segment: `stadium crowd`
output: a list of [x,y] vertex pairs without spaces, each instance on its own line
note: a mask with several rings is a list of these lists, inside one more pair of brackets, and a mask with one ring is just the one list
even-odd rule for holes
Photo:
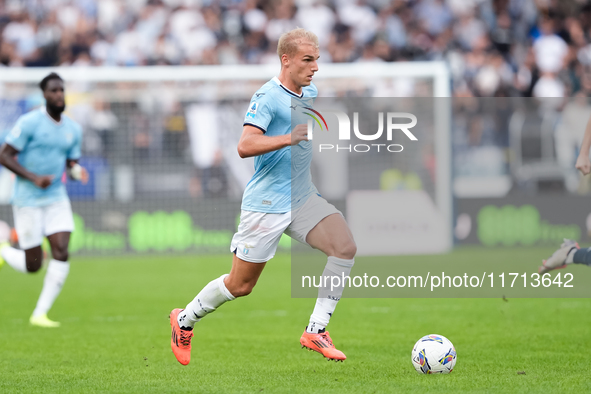
[[0,64],[7,66],[90,66],[111,65],[132,66],[147,65],[256,64],[278,61],[275,53],[276,43],[281,33],[298,26],[314,31],[319,37],[322,62],[364,62],[434,60],[446,60],[452,69],[455,95],[493,96],[516,95],[545,97],[570,95],[577,91],[591,92],[591,80],[584,68],[591,64],[591,5],[582,0],[565,1],[549,0],[100,0],[0,0]]

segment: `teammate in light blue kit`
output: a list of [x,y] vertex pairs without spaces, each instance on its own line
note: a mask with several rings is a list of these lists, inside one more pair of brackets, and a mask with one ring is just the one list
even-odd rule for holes
[[60,292],[69,272],[68,249],[70,234],[74,229],[74,225],[71,207],[62,178],[67,166],[70,177],[87,183],[89,173],[76,162],[80,159],[82,134],[81,127],[68,117],[62,114],[65,108],[63,80],[56,73],[51,73],[39,83],[47,105],[21,116],[0,149],[0,163],[17,175],[12,203],[15,226],[21,250],[16,249],[5,243],[0,245],[0,268],[5,262],[16,270],[23,273],[35,273],[41,268],[43,257],[41,245],[44,235],[48,238],[53,259],[49,262],[42,291],[35,309],[29,321],[33,325],[47,327],[56,327],[60,324],[48,319],[47,314]]
[[[255,173],[244,192],[240,222],[231,244],[231,250],[234,254],[231,272],[212,281],[183,309],[174,309],[169,316],[172,330],[171,347],[178,361],[185,366],[190,360],[192,331],[195,323],[226,302],[250,294],[267,262],[273,257],[283,233],[325,253],[329,257],[323,276],[348,276],[353,265],[356,248],[351,232],[341,213],[319,195],[311,180],[310,165],[312,158],[312,142],[308,140],[307,121],[303,111],[312,107],[318,91],[311,81],[318,68],[317,60],[319,56],[318,39],[314,34],[303,29],[295,29],[281,36],[278,45],[278,53],[282,65],[280,74],[261,87],[253,96],[245,116],[242,136],[238,145],[238,153],[242,158],[255,156]],[[347,357],[334,346],[325,328],[343,292],[343,286],[329,290],[321,289],[308,325],[300,340],[301,346],[320,353],[329,360],[343,361]]]

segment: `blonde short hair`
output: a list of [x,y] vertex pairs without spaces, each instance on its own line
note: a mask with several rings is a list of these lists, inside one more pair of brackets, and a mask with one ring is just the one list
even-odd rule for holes
[[282,55],[285,54],[289,56],[293,56],[297,51],[299,45],[306,42],[310,42],[318,48],[319,46],[318,38],[313,32],[306,30],[302,28],[297,28],[281,35],[278,42],[277,53],[281,60]]

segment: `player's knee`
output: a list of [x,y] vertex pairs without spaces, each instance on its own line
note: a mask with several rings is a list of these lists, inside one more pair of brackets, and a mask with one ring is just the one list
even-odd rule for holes
[[254,284],[248,283],[243,283],[243,284],[236,286],[232,289],[228,289],[233,296],[237,298],[239,297],[243,297],[249,295],[252,291],[254,287]]
[[53,259],[60,261],[68,261],[69,256],[67,248],[53,248],[52,253]]
[[26,260],[26,269],[28,273],[34,273],[40,270],[42,263],[41,259],[37,259],[33,260]]
[[355,256],[357,252],[357,248],[356,244],[353,240],[349,240],[340,247],[335,256],[344,259],[353,259]]
[[25,261],[26,269],[28,273],[34,273],[40,270],[41,266],[42,268],[43,254],[42,250],[39,246],[38,248],[34,248],[25,252]]

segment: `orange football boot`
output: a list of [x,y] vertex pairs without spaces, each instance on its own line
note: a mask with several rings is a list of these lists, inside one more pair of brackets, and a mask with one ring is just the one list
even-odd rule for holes
[[336,349],[327,331],[321,332],[317,334],[309,333],[305,330],[300,339],[302,347],[319,353],[326,357],[328,361],[332,360],[337,361],[343,361],[347,358],[344,353]]
[[193,331],[183,330],[179,327],[177,319],[178,315],[182,310],[178,308],[173,310],[169,315],[172,332],[171,339],[171,347],[174,354],[178,361],[183,365],[189,365],[191,354],[191,340],[193,336]]

